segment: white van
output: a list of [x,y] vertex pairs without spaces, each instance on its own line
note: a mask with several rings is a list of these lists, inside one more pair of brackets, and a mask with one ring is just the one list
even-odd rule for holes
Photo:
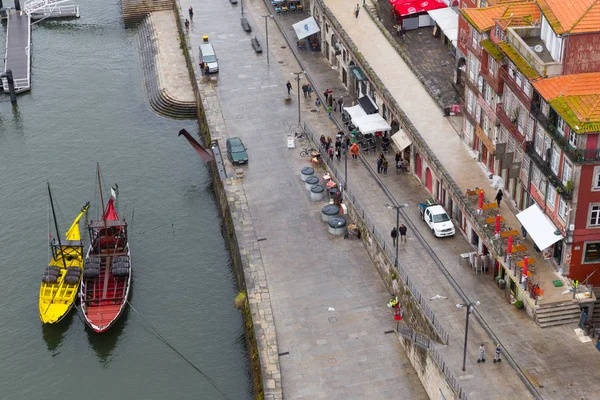
[[218,59],[215,52],[214,47],[210,44],[201,44],[199,47],[199,58],[201,62],[208,66],[208,73],[218,72],[219,68],[218,63]]

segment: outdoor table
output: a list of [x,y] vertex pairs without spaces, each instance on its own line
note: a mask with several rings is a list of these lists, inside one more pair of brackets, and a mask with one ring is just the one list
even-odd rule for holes
[[[534,265],[536,263],[534,258],[528,258],[528,266]],[[520,266],[518,267],[523,268],[524,264],[524,261],[522,260],[517,262],[517,266]]]
[[[485,219],[485,222],[488,224],[495,224],[496,220],[496,217],[489,217]],[[504,222],[504,217],[501,216],[500,218],[500,222]]]
[[527,248],[525,245],[521,244],[517,244],[512,247],[512,249],[511,253],[513,253],[522,252],[527,250]]
[[495,203],[489,202],[491,203],[487,203],[483,204],[482,209],[485,210],[489,210],[498,208],[498,207],[497,203]]
[[511,230],[509,231],[501,232],[500,235],[503,239],[504,238],[511,236],[515,236],[519,235],[519,232],[516,230]]

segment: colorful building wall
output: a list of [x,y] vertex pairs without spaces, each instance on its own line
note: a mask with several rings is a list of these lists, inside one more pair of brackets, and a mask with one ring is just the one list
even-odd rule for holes
[[600,34],[596,33],[588,34],[571,35],[567,37],[564,43],[564,51],[563,74],[571,74],[592,72],[596,72],[600,71]]

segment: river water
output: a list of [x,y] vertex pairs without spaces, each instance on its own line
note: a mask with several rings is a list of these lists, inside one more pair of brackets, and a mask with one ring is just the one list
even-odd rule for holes
[[[136,31],[123,29],[119,0],[100,1],[82,0],[80,19],[42,22],[32,28],[32,93],[20,95],[15,111],[7,101],[0,104],[0,208],[2,215],[0,226],[0,300],[0,399],[220,399],[222,390],[229,399],[248,399],[252,397],[241,314],[233,306],[236,288],[208,171],[188,143],[176,133],[182,128],[197,132],[195,121],[174,121],[157,116],[149,109],[142,86]],[[42,274],[48,260],[48,199],[45,184],[51,182],[62,236],[85,201],[98,202],[95,178],[96,162],[100,163],[106,186],[119,183],[119,211],[129,219],[134,278],[130,302],[141,315],[130,309],[107,334],[97,335],[86,329],[79,315],[73,312],[57,326],[42,326],[38,316],[38,292]],[[154,335],[149,324],[213,381],[218,389]],[[0,40],[4,44],[4,28]]]

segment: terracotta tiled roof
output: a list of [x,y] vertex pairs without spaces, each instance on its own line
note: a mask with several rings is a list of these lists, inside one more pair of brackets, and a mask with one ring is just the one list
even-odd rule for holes
[[533,86],[540,94],[570,126],[578,133],[583,133],[596,132],[600,131],[600,73],[587,73],[585,74],[576,74],[553,77],[543,79],[532,82]]
[[479,32],[487,31],[494,26],[496,20],[509,20],[503,23],[507,25],[523,25],[532,24],[540,18],[540,11],[538,7],[535,3],[528,1],[516,1],[518,2],[505,3],[491,7],[464,9],[459,10],[463,15]]
[[600,31],[600,0],[538,0],[538,4],[544,15],[556,34],[575,33],[596,32]]

